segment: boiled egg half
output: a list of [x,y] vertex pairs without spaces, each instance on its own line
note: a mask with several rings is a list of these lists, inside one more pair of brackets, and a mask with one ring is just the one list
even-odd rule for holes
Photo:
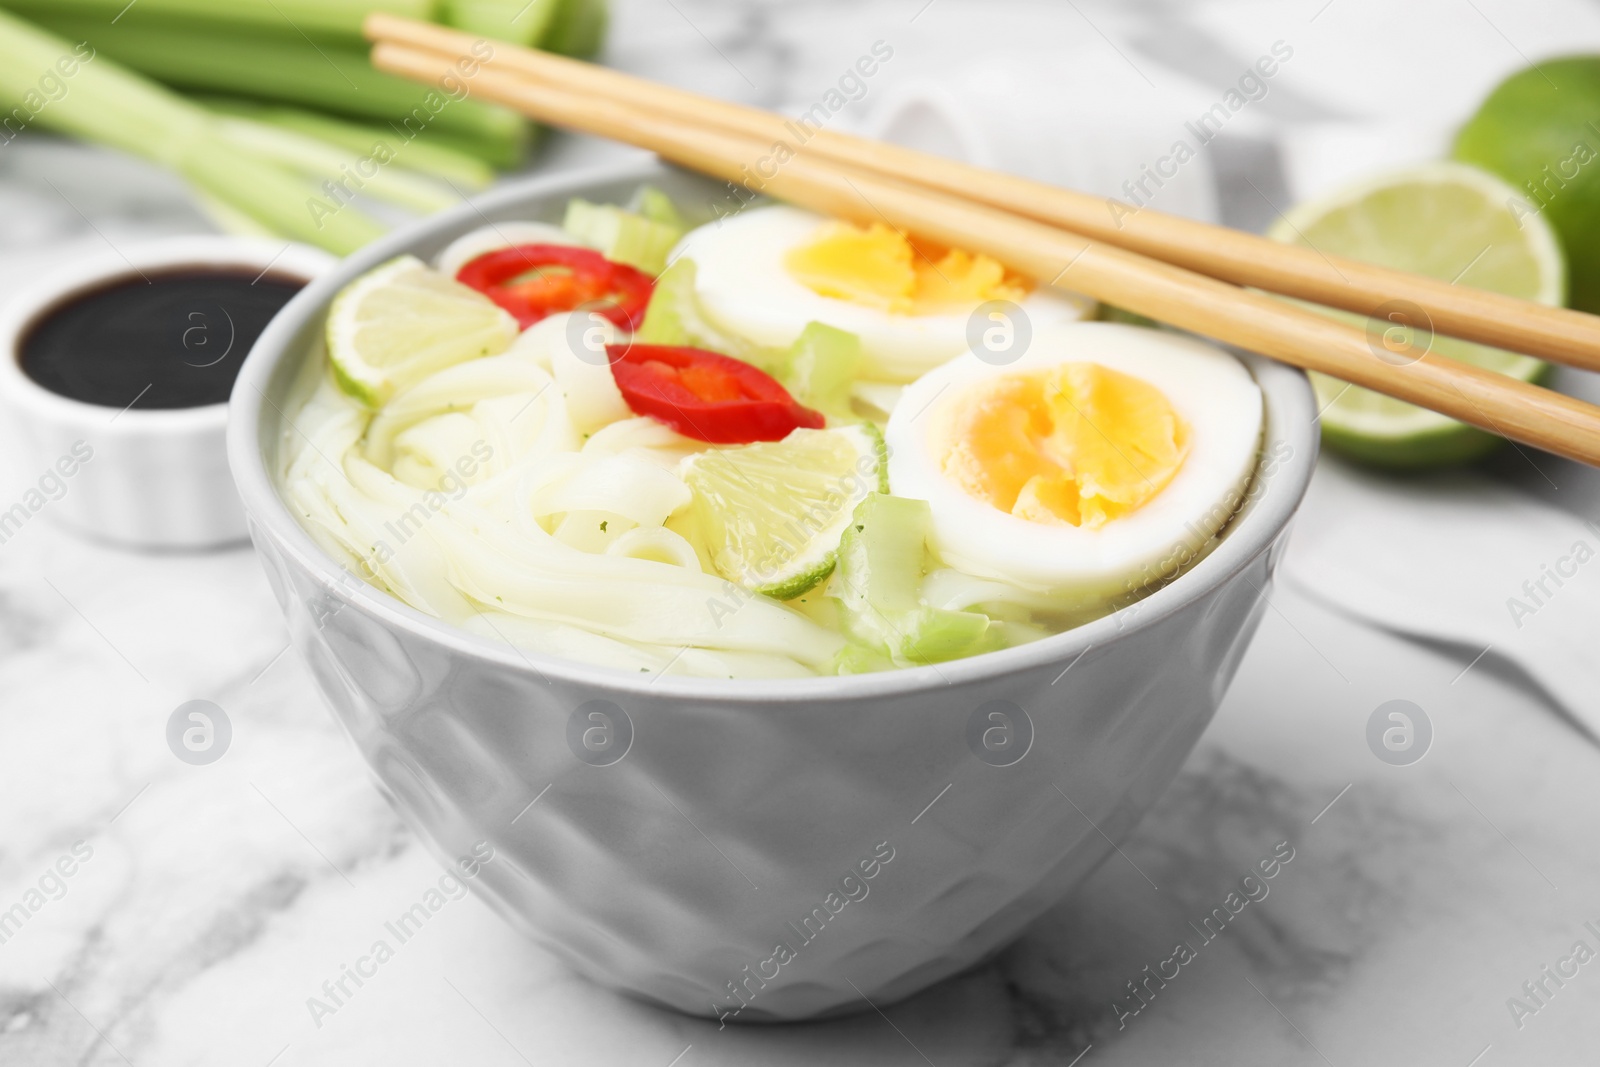
[[696,294],[701,312],[713,326],[764,347],[787,348],[814,320],[853,333],[860,339],[867,379],[905,383],[968,350],[973,314],[989,301],[1008,301],[1022,307],[1033,329],[1086,317],[1095,306],[1090,299],[1057,290],[1034,288],[989,257],[920,243],[880,222],[862,224],[833,220],[785,205],[749,209],[692,231],[679,243],[671,258],[688,257],[696,266]]
[[1081,603],[1142,589],[1190,561],[1238,509],[1249,483],[1260,444],[1263,404],[1260,389],[1239,359],[1216,347],[1173,333],[1108,323],[1076,323],[1035,330],[1027,349],[1008,364],[996,365],[969,353],[927,373],[907,388],[890,417],[886,431],[892,492],[930,502],[935,550],[947,565],[978,576]]

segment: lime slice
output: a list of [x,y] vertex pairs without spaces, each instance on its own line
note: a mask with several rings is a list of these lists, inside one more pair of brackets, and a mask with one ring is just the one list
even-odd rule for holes
[[[1268,231],[1272,239],[1555,306],[1564,301],[1566,281],[1565,261],[1554,233],[1543,219],[1523,206],[1518,192],[1488,173],[1459,163],[1433,163],[1389,173],[1295,208]],[[1439,414],[1313,372],[1325,442],[1334,449],[1366,461],[1395,467],[1419,467],[1474,459],[1492,449],[1500,439]],[[1495,348],[1413,331],[1404,316],[1390,324],[1356,314],[1313,308],[1367,330],[1377,358],[1407,359],[1408,347],[1471,363],[1526,381],[1539,381],[1549,368],[1540,360]]]
[[680,474],[692,492],[694,521],[709,548],[716,571],[745,588],[782,600],[795,598],[825,580],[836,566],[838,545],[856,507],[870,492],[887,492],[886,448],[881,434],[871,424],[819,430],[797,429],[781,441],[710,450],[684,459]]
[[430,269],[416,257],[405,254],[356,279],[335,297],[328,315],[326,331],[329,360],[340,388],[372,408],[380,407],[393,394],[448,366],[504,351],[519,332],[515,319],[480,293]]

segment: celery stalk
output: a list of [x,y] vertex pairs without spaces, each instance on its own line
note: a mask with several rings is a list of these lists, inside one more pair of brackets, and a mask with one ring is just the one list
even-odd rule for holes
[[547,33],[539,43],[542,49],[577,58],[590,58],[596,55],[602,46],[609,18],[609,14],[606,0],[557,0],[557,6]]
[[[263,29],[297,37],[302,33],[322,38],[343,37],[354,43],[362,40],[362,20],[370,11],[379,10],[419,20],[433,20],[438,6],[437,0],[138,0],[138,17],[156,16],[193,22],[215,22],[239,28]],[[136,17],[127,0],[3,0],[1,6],[39,21],[49,16],[75,16],[98,21],[102,26],[115,19]]]
[[192,191],[204,214],[223,232],[238,236],[271,239],[277,236],[273,231],[250,216],[201,189],[195,187]]
[[[516,140],[507,150],[486,146],[482,138],[471,134],[442,129],[436,131],[429,127],[427,142],[472,157],[496,169],[513,169],[521,165],[533,152],[543,138],[547,127],[518,118],[521,123]],[[389,122],[390,127],[404,134],[409,126]]]
[[319,246],[340,255],[347,255],[388,232],[384,225],[354,207],[344,206],[323,216],[313,213],[309,206],[321,192],[288,171],[250,155],[233,151],[220,142],[220,132],[213,127],[206,132],[207,140],[175,165],[179,173],[213,196],[281,235]]
[[477,158],[444,145],[439,139],[403,141],[391,127],[347,121],[300,109],[222,97],[204,97],[197,100],[209,109],[222,114],[246,119],[302,134],[339,147],[358,157],[373,155],[380,149],[394,152],[393,165],[437,178],[459,189],[473,191],[485,188],[494,180],[495,171]]
[[562,0],[444,0],[442,13],[445,23],[462,30],[529,47],[538,46],[548,33]]
[[224,117],[218,120],[218,132],[223,140],[241,152],[257,155],[313,178],[328,198],[346,199],[357,192],[426,214],[442,210],[462,202],[460,197],[434,181],[390,167],[385,156],[353,156],[345,150],[305,135],[244,118]]
[[[131,15],[113,26],[99,20],[63,18],[53,14],[41,19],[42,27],[76,41],[86,40],[108,57],[175,88],[253,97],[302,105],[325,111],[394,123],[400,136],[452,135],[451,145],[465,146],[490,165],[510,168],[521,160],[528,138],[525,121],[511,110],[467,98],[453,99],[443,88],[425,86],[373,70],[363,47],[314,44],[306,39],[242,34],[235,30],[148,19],[135,25]],[[470,79],[461,79],[454,93],[471,95]]]
[[[297,176],[257,156],[238,152],[223,140],[218,119],[200,107],[96,54],[86,43],[75,46],[6,13],[0,15],[0,120],[57,130],[145,158],[176,171],[211,196],[271,230],[343,254],[355,250],[385,232],[382,224],[349,206],[318,219],[307,207],[316,190]],[[40,79],[51,74],[67,89],[52,98],[41,95]]]
[[952,611],[925,606],[920,595],[927,538],[931,523],[928,502],[875,493],[862,500],[840,542],[837,565],[829,595],[838,601],[844,631],[859,648],[840,660],[841,671],[859,670],[861,663],[881,654],[899,666],[926,664],[973,654],[995,644],[988,617],[980,613]]

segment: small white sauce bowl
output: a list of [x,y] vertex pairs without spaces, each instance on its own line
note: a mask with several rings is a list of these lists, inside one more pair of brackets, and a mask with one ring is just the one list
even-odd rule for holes
[[88,536],[130,547],[158,549],[203,549],[243,540],[247,533],[243,509],[229,472],[225,447],[227,403],[172,409],[113,408],[77,400],[48,390],[23,372],[20,349],[30,330],[50,312],[81,295],[145,274],[192,268],[232,268],[309,281],[338,262],[335,257],[309,246],[272,240],[223,236],[184,236],[133,243],[57,268],[0,303],[0,401],[23,448],[23,473],[38,486],[15,501],[0,502],[0,542],[41,513]]

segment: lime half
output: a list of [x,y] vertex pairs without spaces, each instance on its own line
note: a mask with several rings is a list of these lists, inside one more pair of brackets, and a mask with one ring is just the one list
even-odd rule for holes
[[334,298],[327,320],[326,335],[330,363],[341,389],[370,407],[379,407],[393,394],[448,366],[504,351],[519,332],[516,320],[482,294],[430,269],[414,256],[406,255],[387,262],[355,280]]
[[[1433,163],[1386,174],[1295,208],[1268,231],[1275,240],[1546,304],[1559,305],[1565,297],[1566,266],[1555,235],[1543,218],[1522,206],[1518,192],[1486,172],[1459,163]],[[1366,461],[1397,467],[1418,467],[1469,460],[1490,451],[1500,439],[1437,413],[1313,372],[1325,442],[1334,449]],[[1374,344],[1375,357],[1412,348],[1471,363],[1526,381],[1539,381],[1548,365],[1530,357],[1442,336],[1415,332],[1402,312],[1389,324],[1356,314],[1313,308],[1366,329]]]
[[680,473],[692,492],[694,520],[711,553],[713,565],[722,576],[746,588],[782,600],[795,598],[829,577],[837,562],[837,547],[857,505],[871,492],[887,492],[886,451],[882,435],[870,424],[832,429],[798,429],[779,442],[758,443],[698,453],[685,459]]

